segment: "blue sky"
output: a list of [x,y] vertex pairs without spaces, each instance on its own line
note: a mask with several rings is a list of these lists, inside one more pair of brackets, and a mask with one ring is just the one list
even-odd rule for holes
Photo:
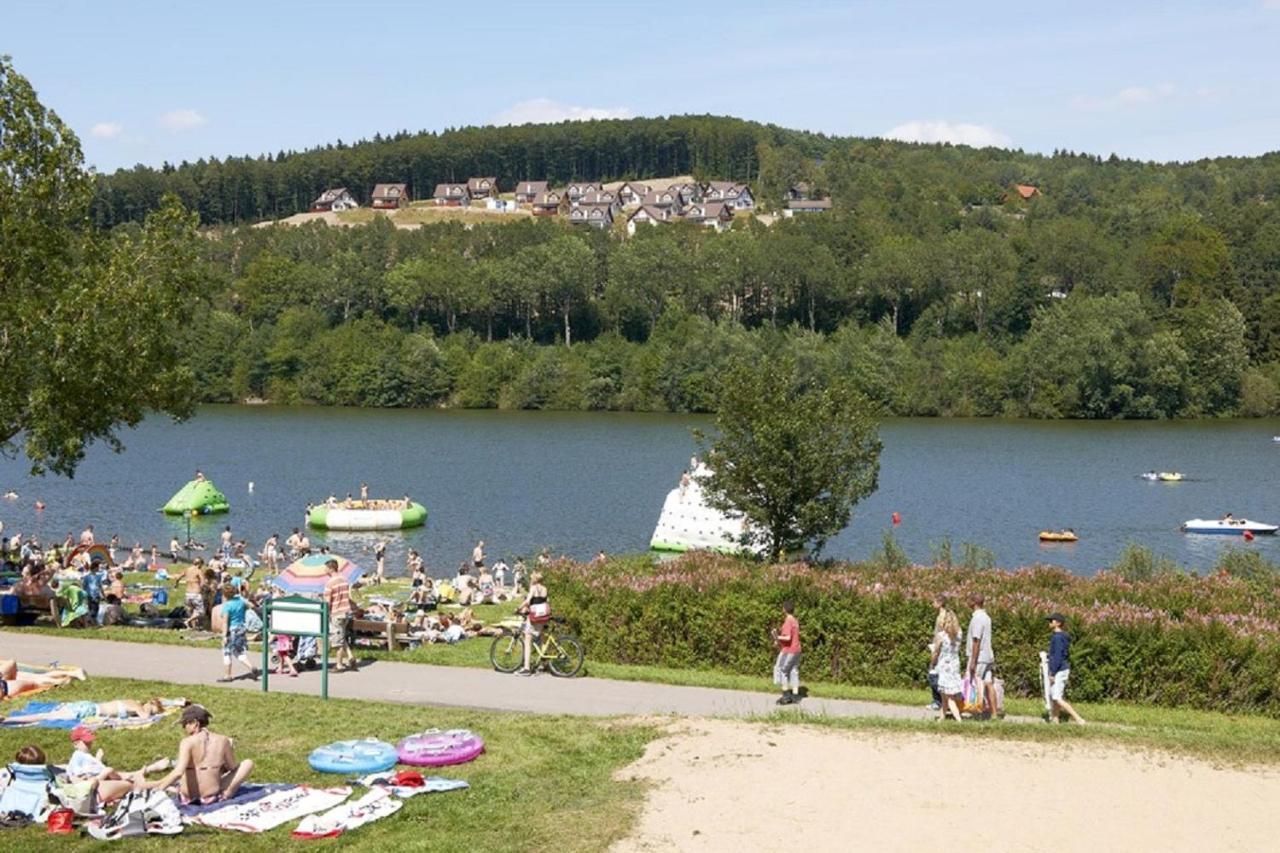
[[387,132],[581,117],[724,113],[827,133],[997,144],[1044,152],[1058,148],[1160,160],[1280,150],[1280,0],[1142,3],[934,2],[493,2],[225,0],[203,4],[133,0],[2,0],[0,46],[41,95],[80,135],[88,163],[101,169],[299,148]]

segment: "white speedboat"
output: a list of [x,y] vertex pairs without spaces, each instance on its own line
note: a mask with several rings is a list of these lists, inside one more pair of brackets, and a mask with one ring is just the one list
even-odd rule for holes
[[1142,478],[1149,481],[1172,482],[1181,482],[1185,477],[1179,472],[1157,472],[1151,471],[1141,475]]
[[1182,532],[1196,534],[1242,535],[1246,532],[1253,534],[1276,534],[1280,526],[1252,521],[1245,519],[1227,518],[1223,519],[1190,519],[1181,526]]

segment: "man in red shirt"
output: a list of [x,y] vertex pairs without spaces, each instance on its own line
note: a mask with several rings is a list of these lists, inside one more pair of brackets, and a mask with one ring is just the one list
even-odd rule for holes
[[329,645],[334,654],[334,667],[339,670],[355,670],[354,660],[349,660],[349,651],[346,634],[347,621],[351,612],[350,587],[346,580],[338,572],[339,567],[336,560],[331,559],[325,562],[329,577],[325,584],[323,596],[329,608]]
[[781,629],[772,632],[773,638],[778,647],[779,651],[774,670],[774,682],[783,688],[783,693],[777,701],[778,705],[787,705],[799,702],[801,698],[799,690],[799,663],[801,656],[800,632],[798,622],[794,615],[794,605],[789,599],[782,603],[784,617]]

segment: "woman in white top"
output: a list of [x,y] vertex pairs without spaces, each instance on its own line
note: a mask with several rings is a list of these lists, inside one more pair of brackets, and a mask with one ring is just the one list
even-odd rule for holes
[[962,688],[960,672],[960,655],[961,635],[958,619],[953,611],[947,609],[941,616],[941,627],[935,637],[931,667],[936,667],[938,682],[938,688],[943,700],[939,718],[944,720],[949,710],[956,722],[961,720],[960,707]]

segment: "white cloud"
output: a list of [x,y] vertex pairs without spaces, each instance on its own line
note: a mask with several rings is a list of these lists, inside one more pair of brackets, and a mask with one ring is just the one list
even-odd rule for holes
[[498,114],[493,120],[494,125],[512,125],[554,123],[565,121],[582,121],[594,119],[623,119],[635,117],[633,111],[626,107],[588,107],[565,104],[546,98],[537,98],[519,102]]
[[990,126],[967,123],[954,123],[943,120],[937,121],[912,121],[893,127],[884,134],[885,138],[917,143],[945,143],[960,144],[975,147],[1008,147],[1013,143],[1009,136]]
[[207,119],[194,109],[178,109],[166,113],[159,117],[158,121],[161,126],[172,132],[179,132],[188,130],[198,127],[207,123]]
[[93,125],[90,129],[89,134],[93,137],[100,139],[114,139],[120,136],[123,130],[122,124],[116,122],[101,122]]
[[1280,0],[1260,0],[1260,5],[1264,10],[1280,11]]
[[1178,89],[1172,84],[1164,83],[1153,86],[1128,86],[1111,95],[1102,97],[1086,96],[1079,96],[1073,99],[1073,105],[1082,109],[1108,109],[1149,104],[1173,98],[1179,94]]

